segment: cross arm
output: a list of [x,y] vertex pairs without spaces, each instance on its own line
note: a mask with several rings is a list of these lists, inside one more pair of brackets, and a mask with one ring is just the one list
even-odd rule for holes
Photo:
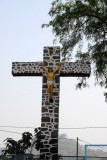
[[86,62],[88,63],[74,62],[62,62],[61,68],[60,71],[60,76],[63,77],[71,76],[74,77],[89,77],[91,72],[91,68],[90,63]]
[[15,76],[42,76],[43,68],[42,70],[41,62],[13,62],[12,65],[12,75]]

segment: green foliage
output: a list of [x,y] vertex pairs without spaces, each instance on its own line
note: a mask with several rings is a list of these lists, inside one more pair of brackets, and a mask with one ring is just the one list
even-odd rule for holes
[[34,137],[36,137],[35,142],[35,149],[38,150],[40,149],[40,144],[41,146],[40,142],[41,144],[41,137],[42,139],[41,132],[41,128],[35,128],[34,133]]
[[24,148],[21,147],[20,143],[16,141],[11,138],[8,138],[4,141],[6,141],[6,149],[4,150],[2,150],[2,152],[4,155],[8,154],[13,156],[14,155],[16,150],[17,150],[17,154],[24,154]]
[[38,128],[34,130],[34,137],[31,133],[27,132],[24,132],[22,135],[22,139],[21,139],[17,141],[13,140],[12,138],[8,138],[5,140],[4,140],[6,143],[6,149],[4,150],[2,150],[3,155],[10,155],[14,156],[15,154],[20,155],[26,154],[26,150],[27,152],[28,150],[29,154],[32,154],[33,148],[37,149],[35,150],[39,150],[40,146],[41,136],[41,130],[42,129]]
[[[54,0],[54,1],[50,10],[49,13],[51,20],[48,24],[43,24],[42,27],[47,27],[51,26],[54,34],[58,37],[60,42],[62,45],[62,54],[63,60],[68,60],[71,58],[72,52],[75,46],[78,46],[78,51],[75,55],[76,59],[83,62],[87,62],[88,61],[92,63],[94,67],[93,69],[96,80],[96,83],[103,87],[107,88],[107,0],[67,0],[63,2],[63,0]],[[82,47],[84,44],[84,38],[87,42],[85,43],[88,43],[88,47],[87,52],[83,53],[82,51]],[[107,94],[105,94],[105,97],[107,97]]]
[[107,93],[105,91],[104,95],[107,103]]

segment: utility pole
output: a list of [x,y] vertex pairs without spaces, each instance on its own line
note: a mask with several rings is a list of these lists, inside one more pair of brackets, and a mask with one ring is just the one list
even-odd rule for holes
[[78,160],[78,136],[77,138],[77,160]]

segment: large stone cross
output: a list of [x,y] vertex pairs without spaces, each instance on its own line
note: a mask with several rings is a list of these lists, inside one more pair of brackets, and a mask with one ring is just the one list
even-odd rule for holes
[[[84,63],[74,62],[76,63],[70,62],[62,62],[61,68],[60,69],[55,75],[55,85],[53,89],[53,103],[51,103],[49,102],[49,98],[47,84],[47,78],[46,74],[41,65],[41,62],[13,62],[12,65],[12,72],[13,76],[43,76],[42,89],[42,104],[41,123],[41,133],[43,138],[41,141],[40,155],[41,159],[46,159],[57,160],[58,152],[58,134],[59,114],[59,95],[60,81],[60,77],[69,77],[67,76],[74,77],[89,77],[90,75],[91,68],[89,63]],[[43,59],[44,65],[47,69],[51,67],[54,71],[56,68],[60,61],[60,47],[44,47],[44,54]]]

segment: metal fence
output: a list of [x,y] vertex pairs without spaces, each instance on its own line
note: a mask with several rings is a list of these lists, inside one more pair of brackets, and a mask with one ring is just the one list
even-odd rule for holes
[[[77,156],[79,157],[75,156],[61,156],[62,160],[85,160],[85,156]],[[91,157],[87,157],[87,160],[107,160],[107,157],[93,157],[89,156]]]
[[62,160],[84,160],[84,156],[77,156],[79,157],[75,156],[61,156]]
[[85,156],[84,159],[85,160],[107,160],[107,157],[92,157],[88,156],[90,157],[87,156],[87,159],[85,159]]
[[[21,156],[15,156],[17,157],[13,156],[14,157],[10,156],[0,156],[0,160],[40,160],[40,156],[38,155],[31,156],[23,155]],[[79,157],[75,156],[62,156],[58,159],[61,160],[85,160],[85,156],[77,156]],[[87,160],[107,160],[107,157],[90,157],[92,156],[89,157],[88,155]]]
[[32,156],[26,155],[19,155],[13,156],[7,155],[5,156],[1,155],[0,158],[0,160],[40,160],[40,156],[38,155],[30,155]]

